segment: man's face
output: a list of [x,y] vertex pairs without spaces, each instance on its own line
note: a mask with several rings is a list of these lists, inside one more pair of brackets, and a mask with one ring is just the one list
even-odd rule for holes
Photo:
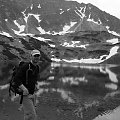
[[40,59],[40,55],[38,54],[34,54],[36,55],[32,55],[32,59],[33,63],[38,63]]

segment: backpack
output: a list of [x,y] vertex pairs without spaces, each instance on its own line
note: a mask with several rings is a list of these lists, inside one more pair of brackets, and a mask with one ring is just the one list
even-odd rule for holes
[[[20,87],[16,85],[15,79],[14,79],[16,74],[21,66],[28,64],[28,62],[21,61],[18,66],[14,66],[13,68],[13,72],[9,83],[9,96],[11,96],[11,92],[13,92],[15,95],[15,97],[17,93],[18,94],[21,96],[20,103],[21,104],[22,104],[23,96],[23,91],[19,88]],[[30,69],[30,62],[29,64],[29,68],[26,72],[26,81],[27,83],[28,75],[28,74],[32,72],[32,69]]]

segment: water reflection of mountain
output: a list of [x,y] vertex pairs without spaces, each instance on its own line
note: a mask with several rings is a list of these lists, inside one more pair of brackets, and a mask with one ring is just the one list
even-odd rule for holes
[[[69,65],[71,66],[64,64],[52,64],[52,73],[54,73],[54,77],[57,79],[61,80],[64,84],[68,84],[72,86],[74,85],[74,86],[76,85],[77,86],[84,83],[84,84],[88,83],[92,85],[92,84],[95,85],[101,86],[101,87],[106,85],[107,84],[106,86],[109,86],[109,88],[111,83],[112,87],[111,85],[112,88],[113,84],[118,86],[119,82],[118,72],[116,73],[117,70],[119,70],[119,66],[107,65],[106,66],[100,65],[94,66],[96,65],[92,66],[88,65],[89,66],[85,65],[78,66],[74,65],[73,66]],[[114,70],[116,67],[116,71]],[[117,87],[113,88],[113,89],[117,89],[115,88]]]

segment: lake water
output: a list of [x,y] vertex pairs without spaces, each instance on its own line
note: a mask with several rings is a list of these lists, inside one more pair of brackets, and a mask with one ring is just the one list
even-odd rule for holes
[[[56,111],[62,114],[63,112],[67,114],[71,114],[73,115],[70,120],[74,119],[75,117],[75,120],[79,120],[80,118],[84,120],[119,120],[120,116],[119,111],[120,113],[120,66],[116,65],[86,65],[80,64],[54,63],[50,63],[52,64],[48,64],[43,67],[44,68],[42,72],[41,73],[41,81],[38,82],[39,89],[36,93],[39,98],[38,103],[41,101],[44,102],[48,102],[52,104],[57,106]],[[1,67],[0,74],[0,94],[2,101],[5,101],[6,94],[8,94],[5,89],[8,89],[8,79],[10,79],[10,76],[12,72],[12,66],[14,65],[8,64],[10,65],[3,66]],[[14,96],[10,101],[14,101]]]

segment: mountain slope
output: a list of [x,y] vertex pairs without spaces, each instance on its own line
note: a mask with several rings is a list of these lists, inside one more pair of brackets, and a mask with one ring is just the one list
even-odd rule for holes
[[[77,28],[71,30],[74,31],[93,30],[98,31],[99,29],[113,31],[119,34],[120,32],[120,20],[117,18],[107,13],[102,11],[98,8],[94,6],[91,4],[86,4],[82,3],[80,4],[74,1],[54,0],[44,0],[46,1],[40,0],[35,0],[37,1],[29,0],[18,0],[20,1],[14,0],[4,0],[0,1],[0,6],[1,11],[0,16],[1,16],[0,21],[1,21],[0,28],[1,33],[3,31],[13,34],[18,34],[25,33],[34,34],[53,33],[65,32],[64,29],[67,26],[69,26],[69,30],[72,26],[72,22],[73,23],[75,24]],[[82,26],[80,29],[80,24],[82,24]]]
[[[66,62],[71,62],[75,60],[80,63],[101,63],[109,61],[109,63],[116,63],[117,60],[111,60],[114,59],[119,59],[120,27],[120,20],[117,18],[103,11],[96,7],[91,4],[78,3],[74,1],[56,0],[0,0],[0,27],[1,39],[0,43],[1,43],[0,49],[1,49],[0,53],[1,57],[4,61],[9,60],[13,60],[13,58],[18,59],[27,59],[30,50],[35,48],[41,50],[44,57],[42,58],[49,61],[50,59],[59,61],[62,60]],[[6,44],[6,40],[8,41]]]

